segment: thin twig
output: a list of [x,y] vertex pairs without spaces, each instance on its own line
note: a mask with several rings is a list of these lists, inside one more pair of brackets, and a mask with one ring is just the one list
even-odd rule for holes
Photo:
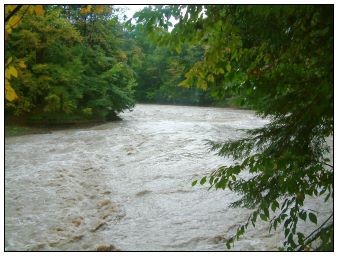
[[320,162],[323,164],[328,166],[333,169],[333,165],[328,164],[324,162]]
[[319,211],[318,211],[311,209],[308,208],[308,210],[316,213],[319,214]]
[[[314,230],[311,234],[307,236],[304,240],[305,242],[308,239],[315,233],[319,230],[333,217],[333,213],[331,213],[331,215],[323,222],[321,226]],[[303,244],[305,245],[301,245],[299,249],[296,251],[301,251],[304,247],[306,245],[312,242],[314,240],[311,240],[306,243]],[[315,237],[316,239],[316,236]]]

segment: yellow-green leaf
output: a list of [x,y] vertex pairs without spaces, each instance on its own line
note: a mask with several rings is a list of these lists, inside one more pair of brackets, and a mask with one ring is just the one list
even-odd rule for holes
[[22,60],[20,60],[18,64],[20,66],[18,67],[25,68],[27,67],[24,61]]
[[211,74],[209,74],[207,78],[208,81],[213,82],[214,82],[214,76]]
[[15,77],[19,76],[18,75],[16,68],[12,65],[10,66],[9,67],[5,69],[5,77],[8,79],[13,76]]
[[12,31],[11,26],[8,24],[5,25],[5,31],[8,38],[8,33],[9,35]]
[[231,66],[229,62],[226,66],[226,69],[229,73],[231,70]]
[[18,5],[5,5],[5,13],[11,13],[17,6]]
[[217,73],[219,74],[223,74],[224,72],[223,67],[222,69],[221,67],[217,69]]
[[187,79],[184,80],[178,84],[179,86],[184,87],[190,87],[191,85],[190,81]]
[[91,12],[92,6],[93,5],[86,5],[88,6],[83,6],[85,7],[81,8],[80,13],[83,14],[87,14]]
[[6,63],[6,66],[10,64],[12,62],[13,58],[11,57],[9,57]]
[[12,29],[19,25],[20,21],[21,21],[21,17],[17,16],[13,16],[8,22],[9,27]]
[[202,90],[206,90],[208,86],[207,87],[207,82],[205,80],[199,79],[197,82],[197,87],[201,88]]
[[104,6],[103,5],[99,5],[95,7],[95,13],[100,14],[104,12]]
[[18,98],[18,97],[15,91],[11,86],[9,82],[6,79],[5,84],[5,96],[6,100],[11,101],[12,101]]

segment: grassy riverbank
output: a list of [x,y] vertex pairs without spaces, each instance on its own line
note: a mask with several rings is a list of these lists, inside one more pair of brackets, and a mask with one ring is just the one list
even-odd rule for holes
[[43,126],[37,126],[23,125],[11,124],[5,125],[5,137],[9,137],[26,135],[33,134],[44,134],[59,130],[71,129],[82,128],[87,128],[104,123],[106,123],[104,121],[100,121],[86,122],[83,121],[83,123],[72,124],[60,124],[56,126],[47,125]]
[[49,133],[56,130],[71,129],[87,127],[90,127],[110,121],[120,120],[120,118],[116,115],[106,118],[99,115],[95,115],[87,116],[83,114],[76,113],[71,114],[59,113],[35,113],[32,115],[23,115],[19,117],[14,115],[5,115],[5,137],[19,136],[23,135],[32,134],[40,134]]
[[5,125],[5,137],[9,137],[25,135],[30,134],[38,134],[45,133],[48,132],[42,129],[30,127],[21,126],[11,125]]
[[60,122],[54,123],[47,120],[38,122],[39,123],[20,122],[13,120],[5,122],[5,137],[9,137],[26,135],[33,134],[42,134],[51,133],[52,131],[68,129],[72,129],[90,127],[107,122],[107,121],[96,119],[78,119],[75,121]]

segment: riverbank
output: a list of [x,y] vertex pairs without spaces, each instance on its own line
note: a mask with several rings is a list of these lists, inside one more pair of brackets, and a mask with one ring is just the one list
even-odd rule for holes
[[108,120],[101,118],[87,118],[83,116],[77,115],[67,115],[63,116],[57,115],[35,115],[37,116],[27,117],[5,116],[5,137],[9,137],[26,135],[33,134],[43,134],[50,133],[56,130],[61,130],[83,128],[91,127],[105,123],[111,121],[118,121],[122,119],[117,116]]
[[[56,126],[48,125],[48,124],[36,126],[32,125],[24,124],[17,124],[13,123],[9,124],[5,124],[5,138],[7,137],[20,136],[34,134],[46,134],[50,133],[54,131],[63,130],[73,129],[84,128],[90,128],[94,126],[100,125],[109,122],[107,121],[86,121],[88,122],[83,121],[82,123],[68,124],[60,124]],[[115,121],[119,121],[121,119],[119,119]]]
[[[63,116],[46,114],[48,115],[40,115],[42,114],[29,117],[19,117],[11,116],[5,118],[5,137],[9,137],[26,135],[33,134],[46,134],[56,130],[74,129],[81,128],[91,127],[113,121],[119,121],[122,119],[117,115],[107,121],[102,118],[91,118],[89,119],[79,115],[68,115]],[[224,109],[243,110],[251,110],[248,108],[227,102],[209,106],[209,105],[204,106],[175,104],[165,103],[160,104],[156,103],[146,102],[148,103],[137,103],[143,105],[152,105],[175,106],[187,107],[218,108]]]
[[5,125],[5,137],[9,137],[26,135],[31,134],[42,134],[50,132],[46,130],[45,129],[29,127],[24,126],[10,125]]

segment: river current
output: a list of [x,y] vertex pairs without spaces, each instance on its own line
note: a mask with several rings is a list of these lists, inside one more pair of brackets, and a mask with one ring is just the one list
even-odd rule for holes
[[[218,108],[153,105],[137,105],[133,111],[120,114],[122,121],[108,123],[89,128],[72,129],[56,131],[46,134],[39,134],[5,138],[5,250],[80,251],[93,251],[103,245],[111,245],[123,251],[167,251],[226,250],[224,240],[234,234],[238,226],[248,218],[250,210],[229,208],[228,204],[236,199],[237,195],[227,190],[208,190],[207,186],[191,186],[191,181],[209,174],[217,167],[231,163],[229,159],[219,157],[214,152],[210,152],[206,140],[222,141],[243,136],[243,130],[262,126],[268,122],[259,118],[252,111]],[[258,221],[256,229],[250,228],[243,238],[236,242],[233,250],[277,250],[283,240],[282,230],[269,233],[267,223]],[[332,212],[332,205],[322,205],[321,200],[308,202],[309,208],[322,212],[323,218]],[[306,230],[315,228],[314,224],[306,223],[301,228]]]

